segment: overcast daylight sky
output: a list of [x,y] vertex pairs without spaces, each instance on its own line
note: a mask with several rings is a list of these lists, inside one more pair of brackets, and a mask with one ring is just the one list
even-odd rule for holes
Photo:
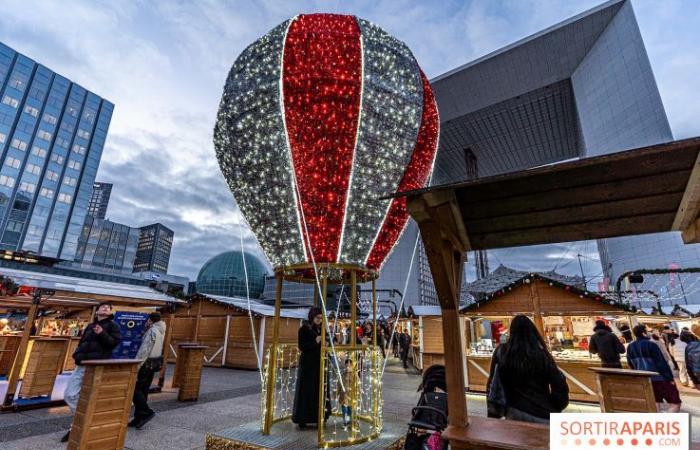
[[[243,1],[57,1],[3,0],[0,4],[0,41],[116,104],[97,180],[114,184],[107,218],[136,227],[158,221],[176,231],[169,272],[194,278],[205,260],[224,250],[239,248],[239,212],[221,175],[213,151],[212,132],[224,81],[234,60],[246,46],[284,20],[299,13],[334,12],[354,14],[374,22],[409,45],[428,77],[433,77],[602,3],[598,0],[348,1],[299,2],[288,0]],[[675,138],[700,136],[700,50],[700,0],[631,0]],[[601,272],[594,243],[531,249],[516,260],[508,249],[492,253],[492,268],[500,262],[523,269],[548,270],[556,265],[564,273],[579,273],[577,254],[582,254],[586,273],[590,278]],[[245,229],[246,248],[258,249],[253,235]]]

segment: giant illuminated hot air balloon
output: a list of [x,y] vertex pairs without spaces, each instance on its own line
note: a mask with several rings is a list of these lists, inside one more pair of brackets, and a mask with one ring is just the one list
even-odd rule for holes
[[380,199],[388,194],[423,187],[431,172],[437,148],[439,119],[431,87],[408,47],[375,25],[353,16],[329,14],[299,15],[279,25],[245,49],[235,62],[227,79],[215,129],[215,147],[220,166],[240,208],[273,265],[279,267],[313,262],[347,264],[378,270],[400,236],[408,220],[405,199]]

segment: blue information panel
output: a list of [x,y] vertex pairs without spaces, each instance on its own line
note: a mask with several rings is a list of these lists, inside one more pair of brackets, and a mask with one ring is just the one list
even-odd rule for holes
[[133,359],[136,355],[140,346],[146,322],[148,318],[148,313],[128,312],[124,312],[120,311],[115,313],[115,322],[119,325],[121,333],[121,343],[113,350],[112,357],[118,359]]

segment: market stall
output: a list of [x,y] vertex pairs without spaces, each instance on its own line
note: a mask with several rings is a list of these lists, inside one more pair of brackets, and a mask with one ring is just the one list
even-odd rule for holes
[[[444,347],[442,337],[442,320],[439,306],[414,305],[408,308],[408,314],[409,318],[405,321],[405,328],[407,328],[412,338],[412,352],[413,363],[418,370],[423,370],[435,364],[444,364]],[[461,320],[462,327],[465,325],[465,321]]]
[[635,323],[636,309],[570,284],[553,275],[529,273],[502,285],[496,290],[487,294],[461,311],[471,323],[466,343],[467,385],[471,392],[485,392],[491,361],[491,356],[496,346],[506,341],[511,319],[518,314],[523,314],[531,318],[547,343],[559,367],[567,378],[571,400],[598,402],[595,374],[588,367],[601,366],[598,357],[588,352],[588,345],[596,320],[604,320],[619,337],[626,327],[632,328]]
[[[210,366],[222,366],[241,369],[258,369],[253,339],[253,331],[255,334],[255,343],[258,347],[258,354],[263,356],[265,347],[271,340],[272,328],[268,319],[274,315],[274,307],[251,300],[250,307],[253,318],[252,323],[248,313],[248,299],[198,294],[189,299],[188,306],[177,309],[172,322],[172,334],[168,362],[175,362],[178,344],[186,342],[196,342],[205,346],[204,364]],[[307,318],[308,308],[282,309],[279,334],[281,343],[296,343],[298,330],[302,320]]]
[[[69,375],[64,372],[73,370],[74,366],[71,356],[79,341],[79,333],[90,322],[99,303],[108,302],[112,304],[114,314],[135,313],[142,317],[158,308],[169,309],[182,302],[145,286],[107,282],[25,270],[2,268],[0,275],[13,280],[17,287],[0,297],[0,308],[14,318],[12,323],[8,322],[1,330],[0,343],[6,351],[2,352],[2,364],[8,367],[6,381],[0,381],[0,395],[4,397],[3,408],[19,407],[39,404],[48,405],[62,400],[66,381]],[[117,350],[132,354],[138,346],[139,333],[130,329],[122,331],[122,342]]]

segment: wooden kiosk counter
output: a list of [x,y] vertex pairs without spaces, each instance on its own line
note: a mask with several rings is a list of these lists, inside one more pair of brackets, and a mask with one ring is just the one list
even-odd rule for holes
[[[566,377],[572,400],[598,402],[596,378],[590,367],[600,367],[599,357],[589,354],[588,345],[596,320],[604,320],[623,341],[622,330],[631,329],[636,322],[637,311],[623,302],[619,304],[607,297],[564,283],[560,279],[537,273],[526,274],[493,292],[481,300],[462,309],[462,313],[467,319],[467,332],[466,351],[468,389],[473,392],[485,392],[493,351],[497,344],[507,340],[507,331],[513,316],[523,314],[531,318],[547,343],[559,367]],[[627,367],[623,356],[623,366]]]

